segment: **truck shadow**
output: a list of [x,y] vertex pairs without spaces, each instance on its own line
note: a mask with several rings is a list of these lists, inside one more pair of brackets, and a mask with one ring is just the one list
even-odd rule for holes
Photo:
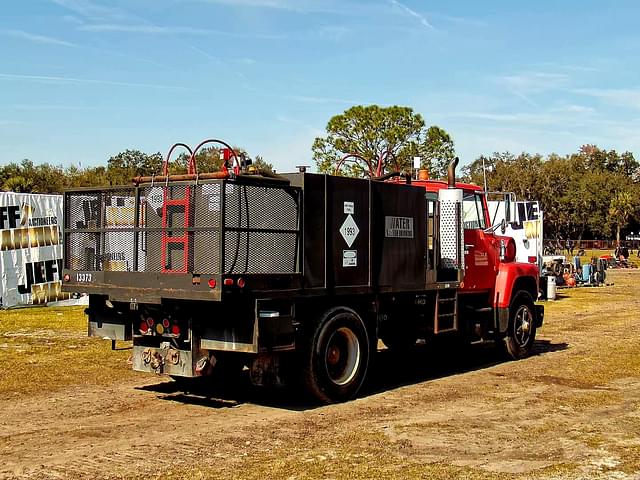
[[[362,398],[401,387],[439,379],[446,377],[489,368],[509,361],[492,345],[455,346],[445,342],[438,344],[418,345],[401,353],[393,352],[387,349],[378,350],[370,377],[358,396]],[[159,399],[168,401],[214,408],[232,408],[245,403],[297,411],[313,410],[319,405],[312,402],[294,387],[265,388],[251,386],[246,369],[234,382],[212,382],[205,378],[187,379],[180,381],[165,381],[144,386],[137,388],[156,393]],[[569,346],[565,343],[554,343],[548,340],[537,340],[533,348],[532,357],[558,351],[566,350]]]

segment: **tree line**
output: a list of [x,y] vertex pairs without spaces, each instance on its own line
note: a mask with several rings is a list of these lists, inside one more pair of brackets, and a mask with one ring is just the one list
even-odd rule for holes
[[[126,150],[109,158],[106,165],[81,167],[77,165],[63,166],[46,163],[36,165],[29,159],[10,163],[0,167],[0,188],[4,191],[10,191],[22,193],[38,193],[57,194],[68,188],[116,185],[130,185],[135,176],[162,175],[164,157],[160,152],[149,154],[136,150]],[[200,172],[219,171],[222,165],[219,148],[211,147],[200,150],[196,155],[196,164]],[[187,173],[189,154],[183,153],[170,162],[170,173]],[[274,167],[258,155],[252,159],[252,165],[258,169],[272,171]],[[248,157],[245,150],[241,148],[233,148],[239,156]]]
[[[632,153],[601,149],[594,145],[585,145],[575,153],[564,155],[552,154],[544,156],[538,154],[505,152],[479,157],[461,169],[462,180],[480,185],[486,184],[489,191],[514,192],[519,199],[538,200],[544,213],[545,237],[558,239],[619,238],[623,232],[640,228],[640,165]],[[421,168],[428,170],[432,178],[444,178],[449,163],[456,156],[454,141],[445,130],[436,125],[428,126],[422,116],[409,107],[368,105],[353,107],[331,118],[326,127],[326,135],[315,138],[311,151],[319,172],[358,177],[371,177],[395,171],[412,172],[414,160],[419,158]],[[163,156],[159,153],[149,154],[135,150],[127,150],[110,157],[105,165],[87,167],[73,166],[65,167],[48,164],[34,165],[30,159],[0,167],[0,187],[6,191],[42,193],[61,193],[65,188],[131,184],[131,178],[141,175],[162,174]],[[199,151],[196,160],[200,172],[219,170],[222,162],[219,149],[212,147]],[[171,173],[183,173],[187,171],[188,155],[181,154],[171,165]],[[261,170],[273,170],[273,166],[257,155],[252,162]],[[244,149],[236,148],[238,154],[248,157]]]
[[[514,192],[519,199],[539,201],[544,214],[545,237],[558,239],[607,238],[614,236],[620,241],[621,232],[639,228],[640,206],[640,165],[631,152],[618,153],[614,150],[603,150],[594,145],[584,145],[578,152],[567,155],[552,154],[545,156],[527,153],[516,154],[505,152],[480,157],[461,169],[462,180],[486,186],[489,191]],[[413,157],[420,157],[420,167],[428,170],[431,178],[444,178],[448,164],[455,156],[454,141],[447,132],[438,126],[427,127],[423,118],[408,107],[381,107],[373,105],[353,107],[330,119],[326,128],[326,136],[316,138],[312,151],[319,172],[360,177],[368,177],[394,170],[411,172]]]
[[467,181],[483,185],[486,177],[488,191],[514,192],[519,199],[538,200],[544,213],[545,237],[558,239],[615,238],[619,241],[623,231],[637,228],[640,211],[640,165],[631,152],[618,153],[614,150],[603,150],[594,145],[584,145],[577,152],[567,155],[550,154],[546,156],[524,153],[517,155],[509,153],[496,153],[487,157],[482,156],[463,168],[463,175]]

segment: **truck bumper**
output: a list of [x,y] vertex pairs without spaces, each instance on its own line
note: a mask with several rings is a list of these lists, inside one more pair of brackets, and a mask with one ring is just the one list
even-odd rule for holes
[[161,374],[167,374],[173,376],[192,377],[196,376],[195,367],[195,361],[193,352],[186,350],[179,350],[172,347],[167,342],[159,347],[154,347],[139,345],[134,345],[133,350],[133,369],[136,371]]

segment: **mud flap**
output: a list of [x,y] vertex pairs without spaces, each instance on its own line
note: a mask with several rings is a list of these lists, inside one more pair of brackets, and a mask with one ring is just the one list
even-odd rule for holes
[[541,328],[543,323],[544,317],[544,306],[540,305],[535,305],[535,314],[536,312],[535,327],[537,328]]
[[132,340],[132,324],[130,320],[125,318],[120,319],[101,315],[88,311],[87,313],[89,317],[88,326],[88,336],[92,337],[96,337],[113,340]]

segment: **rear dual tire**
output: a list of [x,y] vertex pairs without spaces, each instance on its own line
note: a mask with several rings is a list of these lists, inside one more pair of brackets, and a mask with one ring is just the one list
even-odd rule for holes
[[332,403],[344,401],[354,397],[361,388],[367,374],[372,354],[371,343],[369,333],[363,320],[355,311],[345,307],[337,307],[329,310],[318,319],[307,333],[303,353],[302,383],[307,393],[322,403]]

